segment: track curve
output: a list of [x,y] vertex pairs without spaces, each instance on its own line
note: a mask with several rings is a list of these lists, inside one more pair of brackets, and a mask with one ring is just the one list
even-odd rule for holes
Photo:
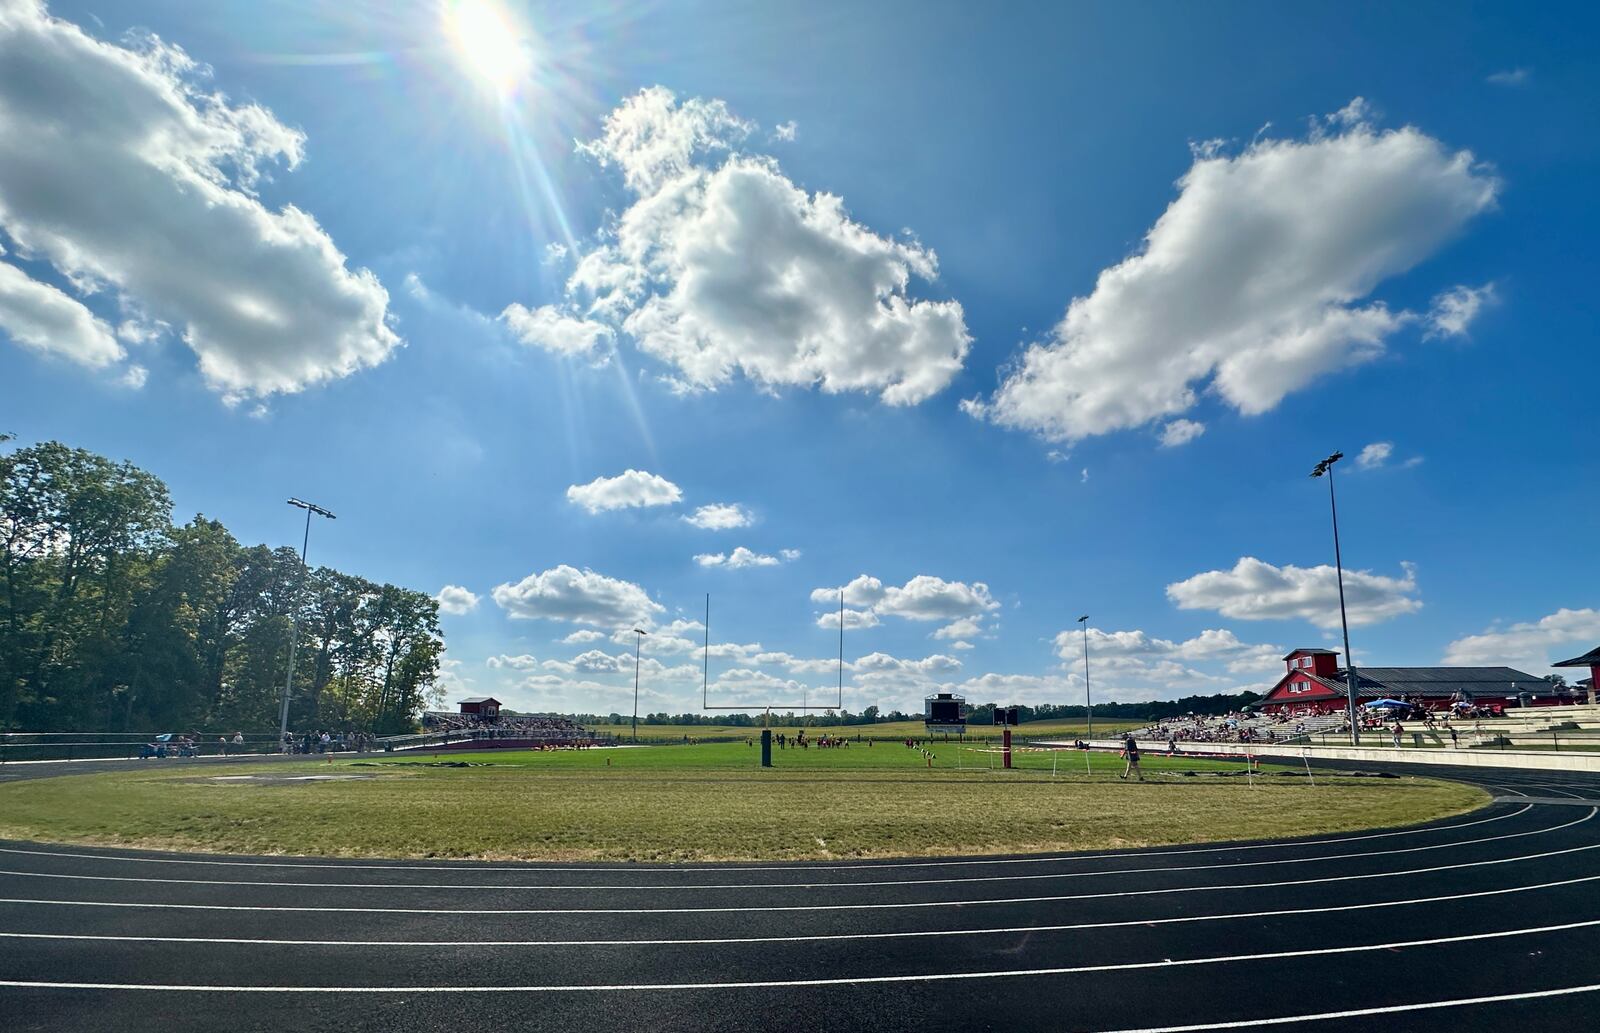
[[542,1030],[933,1029],[1163,1031],[1255,1028],[1465,1030],[1570,1026],[1573,1015],[1600,1015],[1600,775],[1455,769],[1438,773],[1488,787],[1497,801],[1477,812],[1416,828],[1285,841],[1046,856],[832,863],[658,866],[387,862],[200,856],[0,842],[0,1009],[7,1030],[384,1029],[538,1028]]

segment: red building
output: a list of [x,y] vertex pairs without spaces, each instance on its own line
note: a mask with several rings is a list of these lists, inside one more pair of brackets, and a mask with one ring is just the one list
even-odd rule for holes
[[460,713],[464,715],[474,716],[482,720],[492,721],[498,719],[501,703],[492,697],[475,697],[459,701]]
[[1565,668],[1580,668],[1587,667],[1590,671],[1590,678],[1577,682],[1585,691],[1588,703],[1596,703],[1596,689],[1600,686],[1600,646],[1583,655],[1556,663],[1551,666]]
[[[1508,667],[1361,667],[1357,671],[1357,705],[1377,699],[1396,699],[1431,710],[1443,710],[1458,702],[1494,708],[1582,703],[1582,697],[1561,690],[1542,678]],[[1323,714],[1344,711],[1347,698],[1347,671],[1338,665],[1338,653],[1325,649],[1298,649],[1284,657],[1288,671],[1267,694],[1259,708],[1267,712],[1295,714]]]

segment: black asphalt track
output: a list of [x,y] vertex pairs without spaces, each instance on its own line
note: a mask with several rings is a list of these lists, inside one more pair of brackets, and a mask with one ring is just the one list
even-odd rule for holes
[[0,842],[0,1031],[495,1030],[1086,1030],[1568,1030],[1600,1025],[1600,775],[1483,769],[1428,770],[1489,787],[1497,802],[1474,813],[1415,828],[1292,841],[1067,855],[954,860],[703,866],[582,865],[323,860],[182,855]]

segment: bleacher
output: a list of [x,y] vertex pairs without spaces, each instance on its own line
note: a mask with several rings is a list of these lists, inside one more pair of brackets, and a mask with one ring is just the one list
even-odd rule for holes
[[583,727],[564,717],[548,715],[521,715],[502,710],[493,717],[481,718],[476,715],[437,711],[425,712],[422,716],[423,731],[419,734],[394,736],[381,741],[387,750],[423,748],[525,748],[536,749],[592,746],[608,742],[611,737]]

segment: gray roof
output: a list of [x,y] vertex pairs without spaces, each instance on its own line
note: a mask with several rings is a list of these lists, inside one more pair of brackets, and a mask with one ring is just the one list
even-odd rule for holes
[[1583,667],[1595,665],[1600,665],[1600,646],[1597,647],[1584,655],[1552,664],[1555,667]]
[[478,704],[490,702],[498,704],[498,700],[492,697],[472,697],[464,699],[458,701],[458,705],[463,704]]
[[1328,649],[1318,648],[1298,648],[1281,658],[1286,660],[1298,655],[1338,655],[1337,651]]
[[[1357,693],[1361,699],[1405,696],[1433,698],[1514,696],[1522,692],[1543,694],[1558,690],[1547,681],[1529,673],[1508,667],[1433,667],[1429,668],[1359,667]],[[1329,677],[1318,676],[1306,671],[1293,672],[1301,677],[1314,682],[1339,695],[1347,694],[1347,672],[1342,667]]]
[[[1460,694],[1490,696],[1513,696],[1520,692],[1549,692],[1553,687],[1542,678],[1510,667],[1358,667],[1358,695],[1375,697],[1401,695],[1436,697]],[[1342,669],[1335,680],[1341,680],[1346,676]]]

